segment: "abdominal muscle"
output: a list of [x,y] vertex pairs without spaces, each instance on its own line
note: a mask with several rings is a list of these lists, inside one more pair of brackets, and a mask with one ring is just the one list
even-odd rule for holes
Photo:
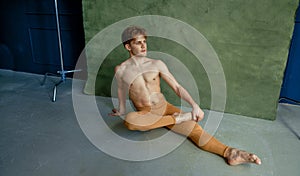
[[141,83],[140,81],[137,83],[134,82],[129,88],[129,97],[133,103],[135,107],[142,107],[149,106],[153,106],[161,102],[164,102],[165,100],[164,96],[163,95],[160,90],[159,81],[158,79],[158,81],[154,81],[149,83],[142,81]]
[[128,86],[129,93],[129,97],[135,106],[136,107],[140,107],[151,106],[156,105],[156,104],[165,100],[164,97],[161,92],[160,87],[160,74],[156,67],[154,63],[149,61],[142,64],[138,66],[128,64],[120,73],[125,84],[123,84]]

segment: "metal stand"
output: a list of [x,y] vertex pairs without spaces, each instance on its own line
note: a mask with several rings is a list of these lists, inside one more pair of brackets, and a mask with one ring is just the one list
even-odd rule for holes
[[[58,42],[59,46],[59,52],[60,58],[61,70],[56,73],[59,74],[61,78],[61,80],[57,83],[54,86],[53,90],[53,94],[52,101],[55,102],[56,100],[57,88],[60,84],[65,82],[66,80],[66,74],[80,71],[82,70],[75,70],[65,71],[64,68],[63,54],[62,50],[61,37],[60,27],[58,11],[57,0],[54,0],[55,8],[56,21],[57,27]],[[44,77],[43,81],[41,85],[44,85],[48,75],[56,75],[51,73],[46,73]]]

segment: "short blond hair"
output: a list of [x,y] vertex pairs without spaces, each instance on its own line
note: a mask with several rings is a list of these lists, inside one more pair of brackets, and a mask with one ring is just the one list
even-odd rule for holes
[[127,44],[128,44],[133,40],[136,35],[143,35],[146,39],[147,37],[146,30],[144,28],[137,26],[130,26],[128,27],[123,31],[122,36],[122,42],[124,46]]

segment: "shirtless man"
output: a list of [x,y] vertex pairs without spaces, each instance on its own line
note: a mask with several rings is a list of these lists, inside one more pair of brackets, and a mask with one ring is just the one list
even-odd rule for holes
[[[113,109],[110,115],[113,116],[120,116],[125,115],[125,124],[129,130],[135,130],[144,131],[162,127],[165,127],[175,132],[186,136],[200,148],[206,151],[217,154],[225,158],[229,165],[236,165],[244,163],[250,163],[261,164],[261,160],[256,155],[234,148],[227,146],[220,142],[212,136],[205,132],[197,122],[204,118],[204,113],[186,90],[180,85],[169,71],[166,65],[160,60],[154,60],[146,57],[147,55],[146,31],[142,28],[135,26],[127,27],[122,34],[122,39],[125,49],[129,52],[130,56],[127,60],[115,67],[115,74],[118,85],[118,91],[119,109]],[[160,83],[160,78],[162,78],[174,91],[178,96],[190,104],[192,108],[192,112],[184,113],[178,108],[168,103],[161,92]],[[137,111],[126,114],[126,96],[129,92],[129,97]]]

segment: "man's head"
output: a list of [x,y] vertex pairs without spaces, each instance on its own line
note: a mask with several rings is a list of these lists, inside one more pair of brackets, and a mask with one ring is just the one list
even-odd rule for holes
[[136,26],[131,26],[127,27],[123,32],[122,35],[122,42],[125,47],[126,44],[130,44],[131,41],[135,39],[135,37],[139,35],[143,35],[146,39],[147,37],[146,30],[143,28]]
[[122,34],[122,41],[124,46],[129,52],[131,56],[146,56],[147,48],[146,41],[147,37],[146,30],[143,28],[136,26],[130,26],[125,29]]

